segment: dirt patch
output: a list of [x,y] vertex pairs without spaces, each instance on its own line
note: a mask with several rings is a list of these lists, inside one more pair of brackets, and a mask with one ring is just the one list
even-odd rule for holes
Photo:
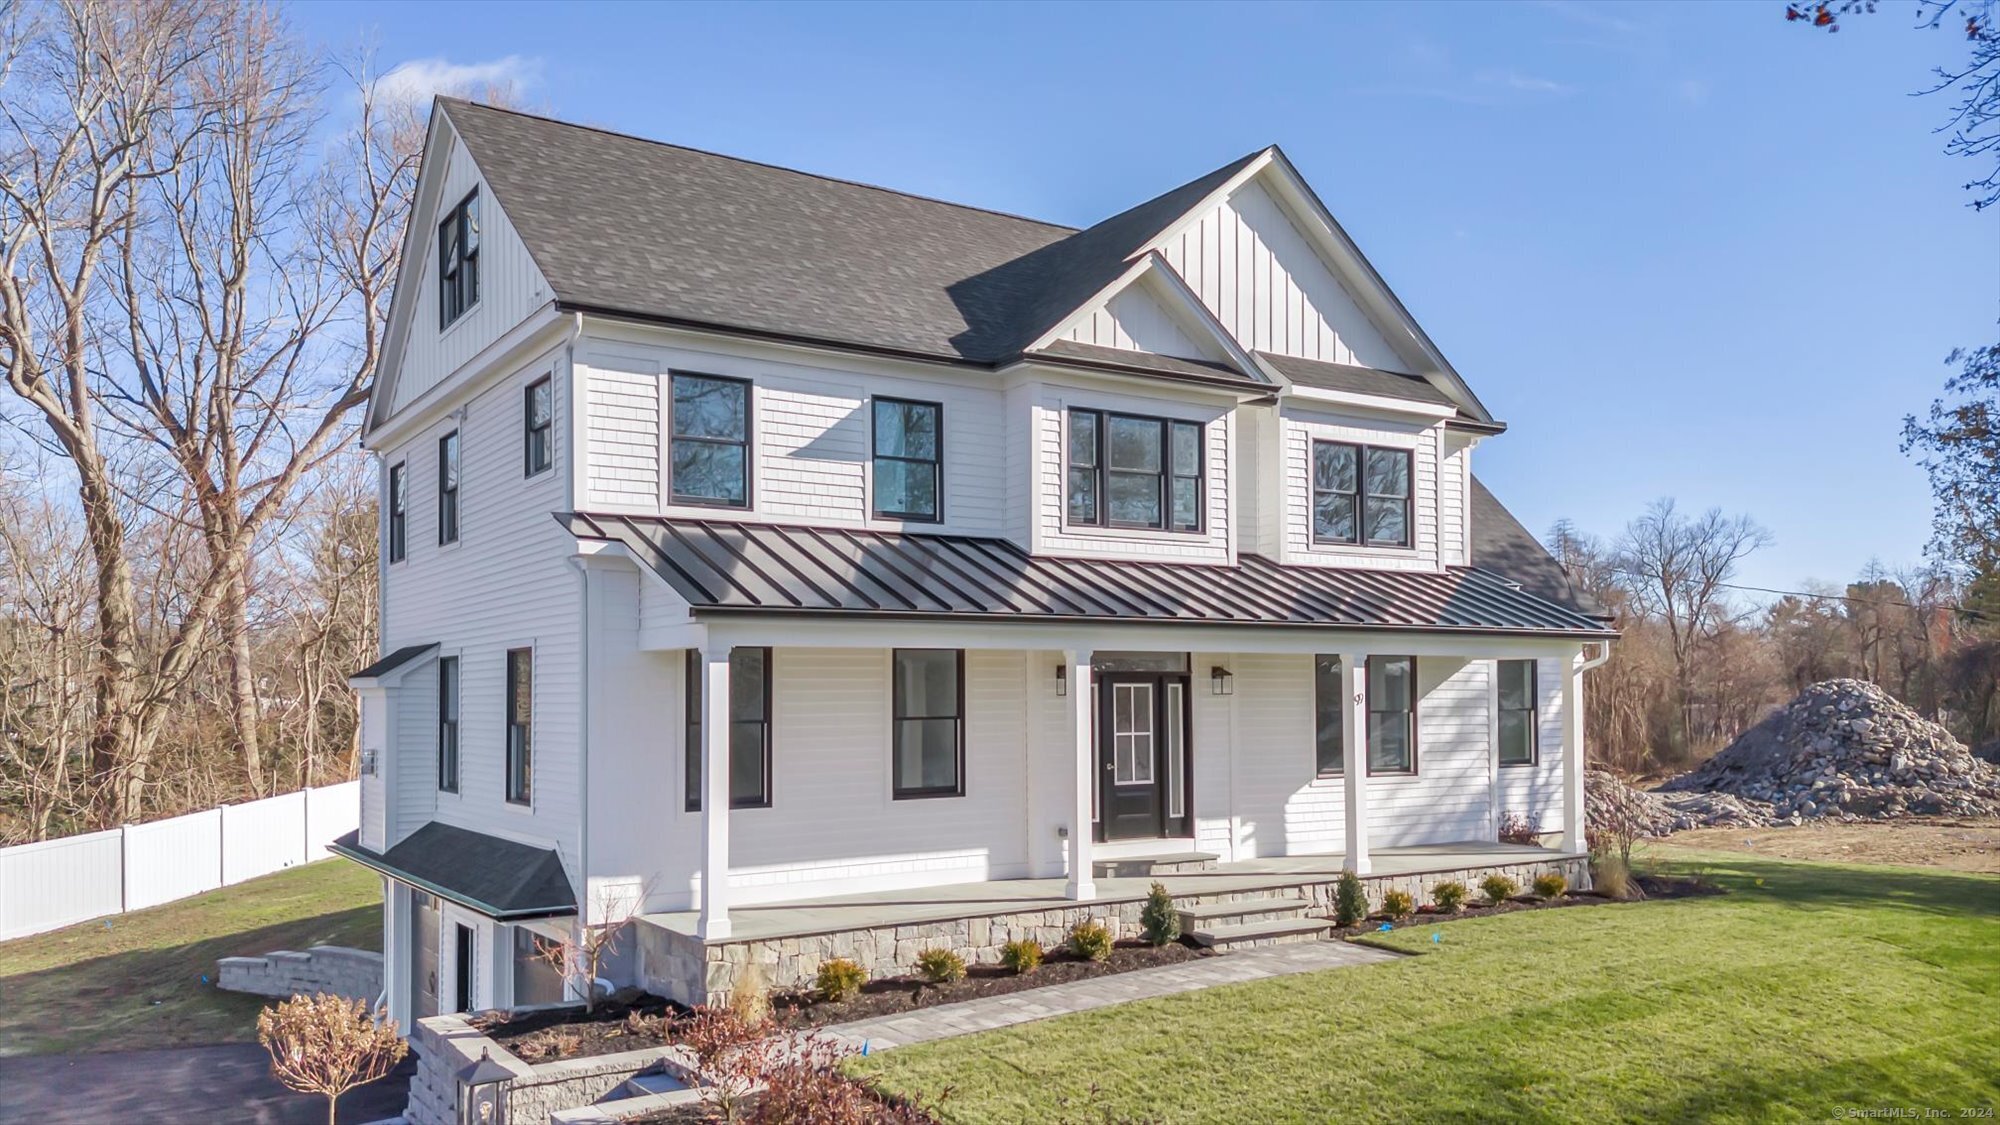
[[1821,822],[1771,828],[1725,828],[1684,831],[1658,842],[1664,848],[1680,847],[1765,855],[1777,858],[1910,866],[1931,866],[1971,872],[2000,873],[2000,818],[1936,819],[1847,823]]
[[518,1057],[531,1064],[564,1059],[604,1055],[663,1046],[657,1016],[683,1014],[687,1010],[655,995],[642,994],[605,1000],[589,1015],[580,1007],[555,1008],[512,1015],[498,1012],[478,1016],[468,1022]]

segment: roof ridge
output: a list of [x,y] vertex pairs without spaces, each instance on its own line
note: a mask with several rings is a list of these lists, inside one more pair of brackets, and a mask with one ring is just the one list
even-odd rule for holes
[[601,126],[570,121],[510,107],[495,106],[454,96],[436,95],[436,102],[507,114],[555,125],[597,133],[605,136],[642,143],[808,178],[1027,223],[1073,234],[1085,229],[1019,214],[955,201],[846,178],[824,174],[656,139]]

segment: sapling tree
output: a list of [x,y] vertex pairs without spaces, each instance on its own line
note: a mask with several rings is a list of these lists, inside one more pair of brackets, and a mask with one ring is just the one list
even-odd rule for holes
[[321,1095],[327,1099],[327,1123],[335,1125],[338,1099],[348,1091],[386,1076],[405,1056],[408,1048],[399,1035],[397,1024],[361,1001],[325,994],[295,997],[263,1010],[258,1017],[258,1040],[272,1058],[272,1072],[285,1087],[300,1093]]

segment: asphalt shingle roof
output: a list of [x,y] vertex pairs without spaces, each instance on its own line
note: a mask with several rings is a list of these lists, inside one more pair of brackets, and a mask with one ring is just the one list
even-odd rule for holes
[[1469,516],[1471,523],[1471,561],[1475,566],[1492,571],[1517,584],[1526,592],[1590,616],[1601,616],[1605,611],[1587,591],[1577,586],[1549,551],[1510,513],[1475,475],[1471,482]]
[[437,822],[429,822],[381,854],[361,847],[354,831],[335,840],[328,849],[399,880],[424,889],[496,919],[536,917],[573,913],[576,905],[574,891],[557,852]]
[[1430,382],[1420,376],[1391,372],[1373,368],[1314,360],[1259,351],[1258,356],[1295,383],[1310,387],[1408,400],[1453,407],[1453,401]]

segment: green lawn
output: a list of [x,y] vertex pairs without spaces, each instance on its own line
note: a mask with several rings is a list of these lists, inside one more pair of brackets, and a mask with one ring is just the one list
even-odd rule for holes
[[950,1122],[1321,1121],[1337,1118],[1575,1120],[1829,1120],[1840,1107],[2000,1107],[2000,878],[1932,870],[1768,861],[1721,855],[1696,860],[1730,895],[1517,914],[1448,924],[1385,935],[1381,944],[1422,955],[1402,961],[1219,988],[883,1053],[858,1064],[888,1090],[929,1098],[949,1086],[941,1115]]
[[330,943],[379,950],[381,925],[379,877],[349,861],[334,859],[294,868],[173,903],[0,944],[0,1054],[35,1054],[79,1050],[117,1050],[254,1040],[255,1015],[266,1001],[200,983],[204,973],[213,981],[217,958]]

